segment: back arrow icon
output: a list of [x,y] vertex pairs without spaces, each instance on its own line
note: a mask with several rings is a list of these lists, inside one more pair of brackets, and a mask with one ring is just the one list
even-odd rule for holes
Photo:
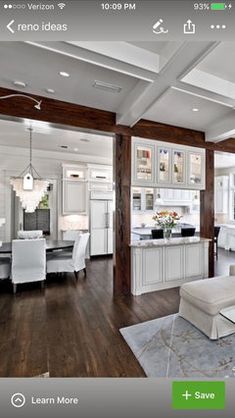
[[9,22],[7,26],[7,28],[10,32],[14,34],[15,32],[12,28],[12,26],[11,28],[12,24],[16,21],[14,20],[13,20]]

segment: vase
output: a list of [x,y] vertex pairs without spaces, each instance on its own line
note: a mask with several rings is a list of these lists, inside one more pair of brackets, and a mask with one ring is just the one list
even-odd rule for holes
[[165,239],[170,239],[172,236],[172,229],[168,228],[164,228],[163,232],[164,238]]

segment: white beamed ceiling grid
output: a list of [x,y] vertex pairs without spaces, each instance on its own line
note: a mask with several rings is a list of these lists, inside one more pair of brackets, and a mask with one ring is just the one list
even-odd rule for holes
[[[82,105],[115,112],[117,124],[132,126],[142,119],[193,129],[205,132],[206,140],[217,142],[235,136],[235,73],[234,69],[235,51],[235,42],[222,43],[216,42],[147,42],[75,42],[0,42],[0,86],[16,90],[13,81],[21,81],[26,83],[26,88],[16,88],[27,94],[36,94]],[[121,92],[117,93],[94,88],[93,85],[95,80],[121,87]],[[59,75],[59,71],[66,71],[71,77],[64,78]],[[48,93],[46,89],[53,89],[55,94]]]

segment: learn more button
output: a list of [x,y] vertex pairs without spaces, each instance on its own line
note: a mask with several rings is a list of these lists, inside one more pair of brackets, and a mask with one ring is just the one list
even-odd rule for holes
[[172,383],[172,405],[173,409],[190,410],[196,409],[207,410],[221,410],[225,408],[225,383],[220,381],[176,381]]

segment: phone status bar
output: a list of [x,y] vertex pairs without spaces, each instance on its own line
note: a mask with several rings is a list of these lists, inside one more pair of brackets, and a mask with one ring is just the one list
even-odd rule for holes
[[24,1],[6,2],[0,2],[0,39],[5,40],[25,40],[29,39],[51,40],[61,40],[61,36],[66,40],[76,39],[87,40],[107,40],[107,35],[110,40],[149,40],[153,41],[190,39],[195,40],[235,40],[235,27],[234,23],[235,13],[235,1],[223,2],[198,2],[186,0],[174,0],[154,1],[150,0],[122,1],[112,1],[106,2],[90,0],[69,1],[59,2],[42,0],[40,3],[35,1],[29,2]]

